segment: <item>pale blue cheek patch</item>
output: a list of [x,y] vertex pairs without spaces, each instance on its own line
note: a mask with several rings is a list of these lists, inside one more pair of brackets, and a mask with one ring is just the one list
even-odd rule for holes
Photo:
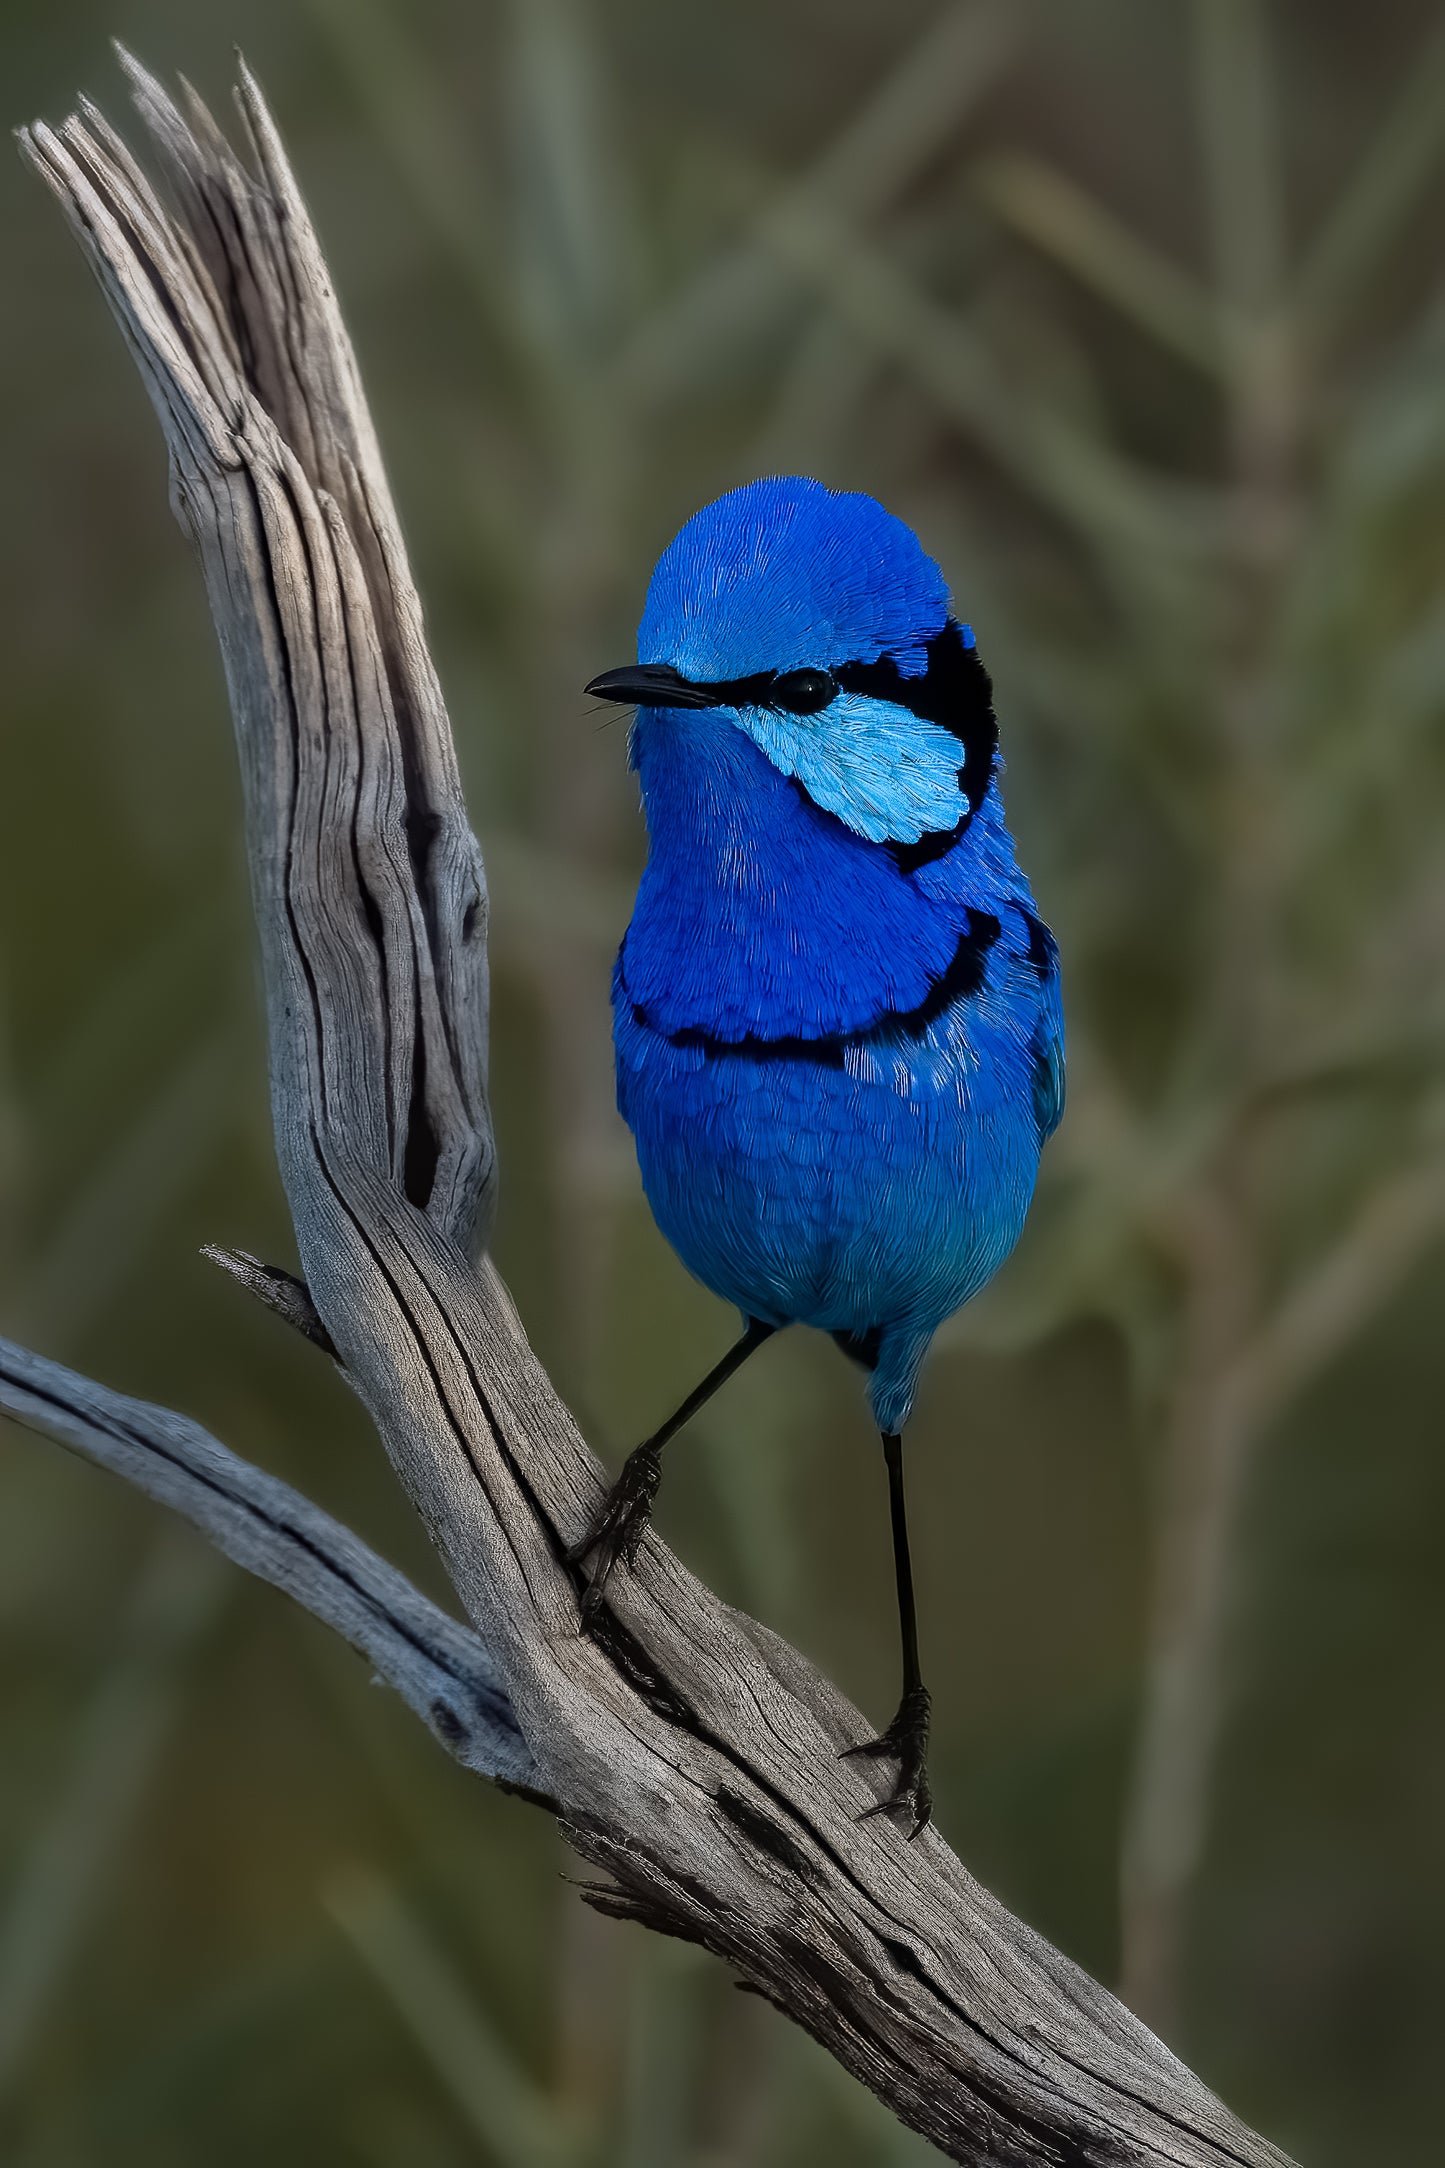
[[800,717],[761,708],[737,709],[737,723],[782,774],[796,778],[813,801],[870,842],[915,843],[923,834],[951,831],[970,808],[958,782],[965,750],[951,732],[891,702],[856,693],[841,693],[823,712]]

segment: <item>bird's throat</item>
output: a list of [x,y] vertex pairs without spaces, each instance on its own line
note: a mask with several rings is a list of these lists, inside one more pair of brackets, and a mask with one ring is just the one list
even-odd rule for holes
[[741,731],[718,715],[681,716],[663,712],[639,727],[635,753],[649,826],[650,852],[625,950],[628,993],[664,1031],[700,1031],[732,1037],[823,1034],[861,1030],[882,1012],[915,1010],[948,971],[969,924],[969,905],[987,910],[988,898],[965,893],[964,866],[934,868],[928,882],[903,874],[886,849],[854,835],[776,770]]

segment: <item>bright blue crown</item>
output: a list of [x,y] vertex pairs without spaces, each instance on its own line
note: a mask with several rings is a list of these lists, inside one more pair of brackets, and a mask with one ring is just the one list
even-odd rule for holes
[[908,527],[866,494],[834,492],[810,478],[786,477],[758,480],[714,500],[689,519],[661,556],[652,576],[638,638],[638,661],[670,664],[697,681],[728,680],[754,672],[864,662],[890,654],[906,677],[926,669],[925,645],[946,622],[950,601],[944,577]]

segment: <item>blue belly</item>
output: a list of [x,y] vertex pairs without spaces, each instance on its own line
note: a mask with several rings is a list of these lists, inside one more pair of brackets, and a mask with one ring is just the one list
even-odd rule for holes
[[984,995],[958,1007],[909,1044],[848,1047],[839,1063],[787,1056],[761,1059],[676,1045],[619,1001],[614,1022],[620,1108],[636,1139],[644,1187],[660,1228],[698,1279],[749,1316],[855,1335],[883,1333],[922,1351],[934,1329],[989,1278],[1015,1243],[1033,1190],[1039,1157],[1035,1049]]

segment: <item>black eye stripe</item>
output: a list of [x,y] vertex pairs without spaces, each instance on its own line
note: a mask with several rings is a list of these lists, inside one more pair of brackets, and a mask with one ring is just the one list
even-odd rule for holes
[[720,706],[787,706],[787,690],[807,680],[809,696],[827,686],[888,701],[949,730],[963,741],[992,738],[990,761],[997,746],[991,710],[991,682],[974,648],[965,645],[959,625],[951,618],[926,646],[926,670],[906,677],[888,655],[869,662],[850,661],[828,669],[806,667],[783,673],[764,672],[725,681],[693,681],[696,691],[712,696]]
[[837,675],[821,668],[805,667],[783,673],[767,672],[725,681],[692,681],[697,692],[708,695],[720,706],[757,706],[802,714],[819,712],[835,698],[839,688]]
[[[806,668],[786,673],[765,673],[696,687],[722,706],[761,706],[802,714],[821,712],[838,690],[885,700],[949,731],[959,742],[964,755],[959,769],[959,790],[965,806],[954,829],[923,835],[916,843],[887,845],[905,874],[947,853],[966,831],[988,791],[997,758],[998,734],[989,675],[953,618],[926,645],[926,670],[914,676],[903,676],[892,657],[836,665],[831,672]],[[785,690],[798,680],[823,681],[804,688],[808,697],[821,694],[825,684],[833,687],[826,700],[818,697],[815,706],[791,706]]]

